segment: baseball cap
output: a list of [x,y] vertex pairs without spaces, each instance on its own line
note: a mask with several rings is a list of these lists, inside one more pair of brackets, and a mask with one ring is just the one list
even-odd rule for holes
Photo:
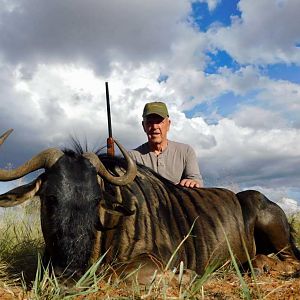
[[164,118],[168,117],[169,115],[167,107],[165,103],[161,102],[149,102],[151,103],[147,103],[144,107],[143,114],[143,118],[151,114],[156,114]]

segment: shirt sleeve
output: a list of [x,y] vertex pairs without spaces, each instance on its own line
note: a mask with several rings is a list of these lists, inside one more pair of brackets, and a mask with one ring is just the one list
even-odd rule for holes
[[186,163],[182,177],[182,179],[193,179],[199,182],[201,187],[202,185],[203,187],[203,179],[200,173],[200,171],[197,159],[196,154],[194,150],[191,146],[188,146],[187,151],[186,159]]
[[129,150],[128,152],[132,159],[136,162],[138,159],[137,158],[136,151],[134,150]]

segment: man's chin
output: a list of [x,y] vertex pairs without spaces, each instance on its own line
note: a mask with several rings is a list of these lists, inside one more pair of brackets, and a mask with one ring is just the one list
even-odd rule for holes
[[158,144],[162,142],[162,140],[160,136],[151,136],[150,135],[149,140],[151,143],[155,143]]

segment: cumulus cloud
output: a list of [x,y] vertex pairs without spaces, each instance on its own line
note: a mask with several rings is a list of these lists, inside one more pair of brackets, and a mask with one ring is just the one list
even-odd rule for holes
[[[200,154],[200,160],[208,181],[212,185],[224,183],[231,181],[243,186],[248,185],[248,186],[257,185],[264,181],[265,186],[280,185],[298,186],[297,182],[300,175],[299,170],[293,166],[300,163],[299,150],[299,143],[294,142],[300,140],[300,130],[280,129],[265,130],[263,129],[256,130],[252,128],[238,126],[233,120],[227,119],[223,119],[216,125],[210,125],[211,135],[216,139],[216,145],[208,149],[201,149]],[[287,177],[289,177],[289,183],[285,182]],[[268,184],[266,181],[268,177]]]
[[111,60],[127,60],[134,63],[168,55],[170,46],[177,35],[177,28],[180,24],[181,19],[188,13],[189,5],[187,1],[172,0],[162,1],[150,1],[146,3],[139,1],[122,1],[118,0],[106,1],[89,0],[85,1],[75,0],[71,5],[63,1],[56,0],[52,1],[29,0],[25,2],[18,0],[13,0],[9,2],[1,0],[0,13],[0,42],[4,58],[13,63],[59,63],[85,63],[92,66],[100,72],[104,72],[109,66]]
[[240,63],[245,64],[253,63],[254,64],[285,63],[300,63],[300,51],[299,47],[300,35],[299,31],[300,21],[298,16],[299,8],[299,0],[282,1],[266,0],[256,1],[242,0],[238,2],[238,7],[241,12],[241,17],[236,16],[232,17],[232,22],[231,26],[225,27],[212,27],[208,33],[211,38],[211,43],[220,49],[227,51],[234,59]]
[[238,126],[245,127],[249,127],[255,129],[262,129],[269,130],[277,128],[287,127],[287,121],[277,112],[272,111],[255,106],[245,106],[234,112],[233,116],[232,116]]

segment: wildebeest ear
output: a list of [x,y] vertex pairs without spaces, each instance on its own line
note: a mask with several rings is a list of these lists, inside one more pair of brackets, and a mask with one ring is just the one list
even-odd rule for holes
[[0,206],[3,207],[10,207],[18,205],[34,197],[40,188],[42,181],[40,177],[30,183],[13,189],[9,191],[4,194],[0,195]]

